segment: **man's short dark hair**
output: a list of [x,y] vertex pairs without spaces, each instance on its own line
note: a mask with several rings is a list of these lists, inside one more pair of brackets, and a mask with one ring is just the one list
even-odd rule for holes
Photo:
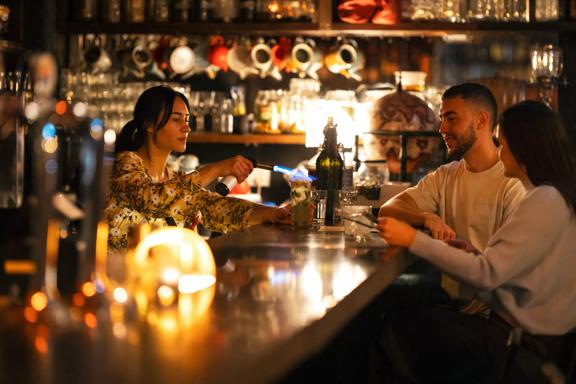
[[486,86],[476,83],[466,82],[449,88],[443,93],[442,100],[448,100],[460,97],[466,100],[469,100],[488,109],[490,116],[490,127],[492,131],[496,125],[497,113],[497,102],[492,92]]

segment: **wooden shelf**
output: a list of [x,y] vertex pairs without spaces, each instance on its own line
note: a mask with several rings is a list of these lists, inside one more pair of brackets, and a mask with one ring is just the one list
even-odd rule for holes
[[318,33],[318,24],[314,23],[293,22],[287,23],[232,23],[188,22],[167,22],[163,23],[155,22],[129,23],[73,22],[68,22],[65,26],[65,32],[79,34],[100,33],[123,34],[157,34],[178,35],[199,34],[197,35],[230,34],[241,34],[246,35],[255,34],[278,35],[291,35],[314,34]]
[[446,31],[463,32],[486,31],[518,31],[522,32],[537,31],[576,31],[576,22],[565,21],[543,22],[465,22],[461,23],[441,22],[416,22],[400,23],[393,25],[371,24],[373,23],[363,24],[353,24],[338,22],[332,24],[332,29],[344,30],[348,29],[359,30],[398,30],[410,31],[417,30]]
[[188,142],[193,143],[231,144],[273,144],[296,145],[304,145],[305,141],[305,134],[230,134],[208,133],[193,133],[188,136]]
[[439,22],[413,22],[391,25],[371,24],[352,24],[337,22],[321,24],[317,23],[289,22],[281,23],[277,22],[263,23],[213,23],[191,22],[186,23],[168,22],[164,23],[154,22],[132,23],[67,22],[64,27],[65,32],[75,34],[103,33],[120,34],[153,34],[186,35],[191,34],[204,35],[221,34],[228,35],[232,34],[253,35],[294,35],[331,36],[353,35],[362,36],[428,36],[432,37],[459,34],[483,34],[508,32],[522,34],[534,34],[566,32],[576,32],[576,21],[559,21],[555,22],[474,22],[459,23]]

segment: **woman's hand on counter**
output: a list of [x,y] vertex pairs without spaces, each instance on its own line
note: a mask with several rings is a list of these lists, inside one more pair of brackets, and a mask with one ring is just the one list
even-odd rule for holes
[[391,245],[400,246],[409,248],[413,242],[416,234],[416,230],[413,227],[406,223],[393,218],[384,216],[378,218],[378,229],[381,237],[387,241]]
[[434,239],[445,240],[443,241],[456,239],[455,231],[449,226],[438,216],[432,213],[427,212],[423,214],[424,223],[424,227],[430,231],[431,235]]
[[253,225],[264,223],[283,224],[291,224],[291,207],[292,206],[288,205],[283,207],[278,208],[276,207],[258,206],[252,209],[250,213],[249,222],[252,226]]

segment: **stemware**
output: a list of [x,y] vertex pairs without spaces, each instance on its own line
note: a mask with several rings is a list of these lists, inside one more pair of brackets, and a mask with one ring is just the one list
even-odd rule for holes
[[555,44],[536,45],[531,51],[531,63],[533,74],[539,85],[539,93],[541,98],[548,106],[552,106],[553,90],[562,72],[563,66],[562,50]]

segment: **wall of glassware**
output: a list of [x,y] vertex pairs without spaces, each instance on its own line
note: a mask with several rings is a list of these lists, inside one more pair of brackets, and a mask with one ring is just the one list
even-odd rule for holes
[[[395,24],[400,22],[423,21],[435,21],[459,23],[466,22],[484,22],[488,21],[505,22],[554,21],[564,17],[564,1],[554,0],[505,0],[411,0],[389,1],[367,0],[362,2],[354,0],[335,1],[337,18],[341,21],[356,24],[364,23],[387,24]],[[532,17],[530,7],[534,7]]]
[[69,3],[72,19],[78,21],[100,21],[112,23],[129,22],[190,22],[194,21],[209,22],[295,21],[308,22],[316,19],[316,0],[310,0],[171,0],[71,0]]
[[[351,142],[357,130],[369,130],[365,104],[393,90],[398,80],[428,102],[433,109],[437,109],[439,95],[447,85],[466,80],[484,81],[495,88],[502,107],[523,98],[526,86],[535,81],[529,57],[538,40],[528,37],[511,40],[466,37],[463,41],[448,38],[335,38],[236,36],[97,35],[76,35],[71,37],[68,66],[63,71],[61,94],[68,99],[84,99],[103,115],[106,123],[118,131],[130,118],[136,99],[143,90],[154,84],[171,84],[189,97],[194,130],[200,132],[241,133],[304,133],[309,126],[323,126],[327,116],[347,111],[351,118],[341,118],[354,128],[341,136]],[[318,138],[312,138],[307,144],[316,146]]]
[[[318,2],[314,0],[218,0],[212,1],[172,0],[76,0],[68,2],[72,21],[100,21],[109,23],[172,22],[260,22],[281,21],[316,22],[318,14]],[[564,1],[554,0],[439,0],[401,0],[391,1],[369,0],[333,0],[335,20],[357,24],[370,22],[380,24],[395,24],[400,22],[421,21],[464,22],[488,21],[507,22],[550,21],[564,18]],[[531,21],[530,5],[534,7]]]

